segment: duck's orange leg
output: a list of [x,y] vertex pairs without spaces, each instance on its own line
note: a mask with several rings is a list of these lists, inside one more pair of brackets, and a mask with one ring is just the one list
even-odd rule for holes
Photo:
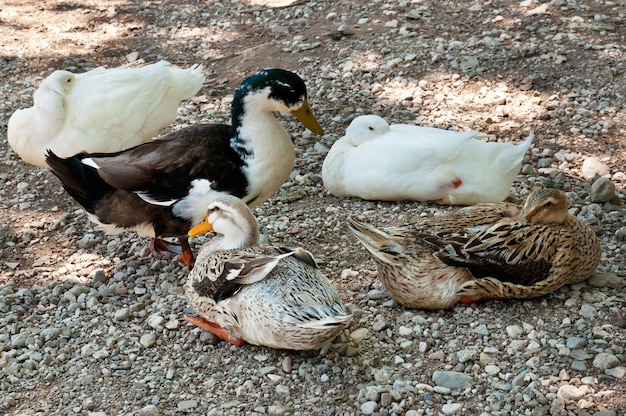
[[195,263],[195,258],[188,241],[187,237],[180,237],[178,243],[167,241],[160,238],[152,238],[150,241],[150,249],[151,253],[154,257],[158,257],[162,256],[169,257],[172,253],[176,254],[181,253],[179,260],[180,259],[186,266],[193,267]]
[[180,260],[184,262],[185,265],[192,267],[195,265],[195,258],[188,241],[187,237],[180,237],[179,239],[182,252],[180,256]]
[[240,338],[233,339],[229,335],[223,328],[218,325],[207,320],[201,317],[193,317],[185,315],[184,319],[190,323],[199,327],[215,335],[221,339],[226,341],[238,347],[243,345],[245,341]]

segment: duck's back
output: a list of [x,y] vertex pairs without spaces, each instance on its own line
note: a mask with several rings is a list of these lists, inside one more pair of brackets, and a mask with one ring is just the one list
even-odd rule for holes
[[[333,339],[349,323],[350,315],[336,291],[332,287],[328,279],[316,268],[292,256],[283,258],[263,281],[243,287],[239,293],[237,303],[227,300],[239,318],[245,338],[248,342],[259,345],[272,345],[277,348],[296,349],[314,349]],[[269,248],[259,248],[267,253]]]

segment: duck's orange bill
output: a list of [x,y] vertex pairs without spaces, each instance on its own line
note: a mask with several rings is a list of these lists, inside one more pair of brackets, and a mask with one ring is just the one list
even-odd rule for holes
[[213,226],[209,223],[208,218],[209,217],[204,217],[206,218],[200,223],[191,228],[188,232],[189,237],[190,236],[194,236],[211,231],[213,231]]

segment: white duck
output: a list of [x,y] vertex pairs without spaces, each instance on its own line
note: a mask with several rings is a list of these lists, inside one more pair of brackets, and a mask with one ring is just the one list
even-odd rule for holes
[[213,333],[226,341],[239,346],[245,342],[277,348],[297,350],[324,349],[350,323],[352,316],[328,280],[318,269],[315,261],[309,252],[301,248],[289,248],[258,244],[259,233],[257,221],[245,203],[232,195],[222,195],[208,206],[206,221],[190,230],[190,235],[212,230],[222,235],[207,242],[202,248],[185,286],[185,293],[191,305],[199,314],[198,318],[186,316],[187,321]]
[[60,157],[69,157],[81,152],[95,153],[120,151],[152,139],[158,130],[169,125],[175,120],[180,101],[189,98],[199,91],[204,81],[201,66],[195,65],[187,69],[181,69],[164,61],[137,68],[120,67],[111,69],[100,67],[85,73],[77,74],[63,70],[54,71],[34,93],[34,107],[17,110],[9,119],[7,136],[10,145],[23,160],[36,166],[47,167],[45,160],[46,149],[50,149]]
[[404,124],[389,125],[383,118],[375,115],[366,115],[355,118],[348,127],[345,135],[333,144],[323,164],[322,173],[324,184],[333,195],[341,197],[353,196],[373,200],[407,200],[434,201],[442,204],[471,205],[481,203],[502,201],[509,195],[514,178],[518,174],[525,153],[532,143],[533,133],[522,143],[517,146],[509,143],[484,142],[478,139],[487,136],[476,131],[461,132]]

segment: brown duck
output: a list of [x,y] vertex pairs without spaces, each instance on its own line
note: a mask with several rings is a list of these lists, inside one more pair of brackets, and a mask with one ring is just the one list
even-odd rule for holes
[[470,303],[488,299],[504,299],[527,298],[545,295],[567,284],[579,283],[589,277],[599,264],[601,256],[599,240],[590,228],[568,212],[565,193],[554,189],[532,190],[521,209],[510,204],[483,204],[454,213],[433,217],[412,226],[392,228],[381,230],[349,218],[349,227],[369,252],[377,265],[379,278],[394,300],[406,307],[429,309],[449,308],[458,303]]

